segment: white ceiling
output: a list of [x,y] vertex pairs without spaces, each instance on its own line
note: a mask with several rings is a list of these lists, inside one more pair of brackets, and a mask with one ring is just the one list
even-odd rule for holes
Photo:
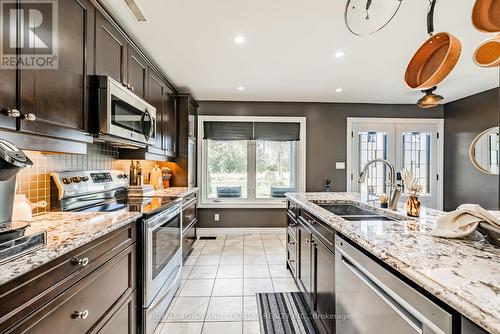
[[[423,94],[405,88],[403,77],[406,65],[417,48],[427,39],[426,26],[427,0],[405,0],[393,21],[381,31],[370,36],[360,37],[351,34],[344,25],[344,0],[135,0],[146,18],[147,22],[137,22],[130,13],[123,0],[100,0],[103,4],[129,33],[149,54],[176,86],[188,88],[200,100],[293,101],[380,103],[414,103]],[[445,97],[447,102],[498,86],[499,82],[499,69],[481,69],[472,62],[472,54],[478,43],[491,36],[476,31],[469,20],[474,0],[439,0],[436,7],[435,18],[436,31],[446,31],[452,33],[462,41],[462,55],[453,72],[439,87],[437,92]],[[234,44],[233,39],[236,34],[245,35],[247,42],[242,45]],[[333,55],[340,48],[346,55],[339,60]],[[245,86],[245,91],[238,91],[237,86]],[[336,88],[343,88],[343,93],[336,93]]]

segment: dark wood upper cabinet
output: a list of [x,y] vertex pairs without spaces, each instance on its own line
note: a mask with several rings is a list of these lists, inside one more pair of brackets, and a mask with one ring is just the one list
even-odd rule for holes
[[164,115],[164,102],[166,87],[160,77],[151,69],[148,74],[148,93],[146,97],[147,101],[156,108],[156,140],[154,146],[158,148],[163,149],[163,135],[165,131],[163,113]]
[[106,75],[126,85],[127,82],[125,73],[126,69],[126,64],[127,44],[125,36],[109,21],[100,13],[96,10],[95,27],[95,75]]
[[173,91],[167,86],[164,96],[164,119],[163,121],[165,129],[165,151],[167,156],[172,157],[178,157],[178,137],[179,133],[178,126],[178,102],[175,96]]
[[146,87],[148,75],[148,66],[146,60],[136,51],[134,47],[129,44],[127,50],[127,76],[128,78],[127,83],[132,91],[141,97],[145,98]]
[[[68,0],[58,2],[58,68],[41,70],[35,69],[20,69],[20,111],[22,115],[20,130],[26,132],[45,135],[58,138],[91,142],[92,138],[85,134],[88,108],[88,65],[92,63],[92,59],[88,59],[87,54],[92,49],[94,8],[87,0]],[[32,53],[37,53],[35,48]]]
[[16,128],[17,105],[16,100],[16,69],[1,69],[1,74],[2,78],[0,81],[0,128],[15,130]]

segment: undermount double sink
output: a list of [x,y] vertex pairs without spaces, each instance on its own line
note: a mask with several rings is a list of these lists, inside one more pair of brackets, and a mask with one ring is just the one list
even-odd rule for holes
[[397,219],[392,218],[364,208],[351,204],[317,204],[321,207],[337,215],[346,220],[351,221],[397,221]]

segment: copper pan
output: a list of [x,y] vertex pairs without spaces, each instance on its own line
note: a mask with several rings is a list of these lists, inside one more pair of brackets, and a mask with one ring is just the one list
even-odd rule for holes
[[475,4],[472,11],[472,22],[475,28],[482,32],[491,33],[495,33],[500,32],[500,0],[476,0]]
[[484,67],[500,67],[500,34],[497,34],[495,37],[488,39],[481,43],[475,51],[473,57],[474,62],[479,66]]
[[436,86],[448,76],[455,66],[461,54],[461,42],[455,37],[449,33],[443,32],[433,35],[434,30],[433,17],[436,0],[432,0],[429,9],[427,17],[427,30],[430,37],[416,52],[408,64],[404,77],[406,85],[411,89],[426,90]]

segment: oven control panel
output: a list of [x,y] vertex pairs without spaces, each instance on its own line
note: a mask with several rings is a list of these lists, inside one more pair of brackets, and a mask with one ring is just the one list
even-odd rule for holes
[[84,195],[85,194],[106,191],[129,186],[129,182],[128,175],[122,171],[108,170],[97,170],[93,171],[76,171],[51,173],[51,187],[56,187],[59,194],[59,199],[67,197]]

